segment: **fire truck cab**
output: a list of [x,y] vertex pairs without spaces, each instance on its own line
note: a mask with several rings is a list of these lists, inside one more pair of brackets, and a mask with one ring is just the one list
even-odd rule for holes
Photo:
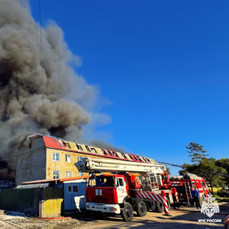
[[110,174],[112,175],[107,175],[93,176],[89,178],[88,185],[86,189],[86,198],[87,202],[86,205],[86,209],[89,210],[100,211],[108,213],[113,213],[120,214],[121,212],[120,208],[120,204],[123,204],[126,197],[129,195],[128,190],[129,190],[126,178],[124,175],[118,175]]

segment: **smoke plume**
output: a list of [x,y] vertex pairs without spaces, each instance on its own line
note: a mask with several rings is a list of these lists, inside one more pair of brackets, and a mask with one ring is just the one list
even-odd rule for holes
[[0,143],[1,147],[0,154],[0,161],[6,161],[1,163],[0,176],[4,177],[13,178],[14,174],[17,149],[21,142],[27,134],[35,133],[48,134],[75,140],[80,138],[82,127],[90,121],[90,109],[95,100],[97,93],[96,88],[90,85],[81,77],[76,74],[73,69],[73,63],[79,63],[79,58],[71,53],[64,41],[62,30],[53,22],[44,28],[34,21],[27,4],[23,4],[17,0],[0,0]]

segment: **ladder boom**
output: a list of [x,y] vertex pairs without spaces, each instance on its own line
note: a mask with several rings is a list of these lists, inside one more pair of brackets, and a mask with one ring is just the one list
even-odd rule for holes
[[95,158],[91,158],[85,157],[87,158],[82,158],[82,161],[79,161],[75,163],[75,165],[78,169],[79,171],[84,172],[127,172],[146,173],[163,173],[166,169],[166,167],[157,163],[146,163],[132,162],[126,161],[102,159]]

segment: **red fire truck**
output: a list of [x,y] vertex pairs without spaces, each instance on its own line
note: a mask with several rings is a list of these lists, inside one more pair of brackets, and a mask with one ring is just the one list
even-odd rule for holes
[[171,187],[175,187],[178,193],[179,201],[181,202],[185,202],[192,205],[193,204],[191,190],[191,189],[194,185],[195,187],[199,192],[200,196],[200,201],[202,201],[203,197],[204,196],[208,196],[208,195],[210,192],[204,178],[198,176],[194,174],[188,173],[181,176],[172,176],[169,178],[170,184]]
[[[158,186],[152,186],[152,180],[161,180],[161,175],[166,170],[165,166],[157,163],[145,163],[122,161],[102,159],[92,158],[84,158],[75,164],[79,171],[93,173],[88,182],[88,185],[86,189],[86,210],[97,211],[107,213],[121,214],[124,221],[131,221],[133,218],[133,211],[136,211],[139,216],[143,216],[146,215],[147,210],[157,210],[161,212],[164,210],[166,214],[168,214],[170,205],[174,202],[174,197],[171,188],[160,190]],[[96,173],[100,173],[104,172],[108,174],[95,175]]]

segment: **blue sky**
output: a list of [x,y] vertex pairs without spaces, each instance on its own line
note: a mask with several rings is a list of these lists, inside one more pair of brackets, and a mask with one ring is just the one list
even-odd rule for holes
[[[212,157],[219,158],[229,156],[229,89],[229,55],[229,1],[183,1],[121,0],[112,1],[102,0],[67,0],[41,0],[42,25],[46,24],[50,19],[55,21],[64,31],[65,39],[72,52],[82,57],[82,66],[76,69],[91,84],[99,85],[102,95],[110,100],[111,104],[102,108],[102,111],[112,116],[112,122],[99,130],[111,133],[112,137],[111,142],[118,146],[122,146],[133,153],[145,155],[160,161],[180,164],[191,162],[185,150],[185,145],[192,141],[202,144]],[[39,15],[38,0],[30,0],[33,17],[37,20]],[[172,172],[176,173],[177,169],[173,168]]]

